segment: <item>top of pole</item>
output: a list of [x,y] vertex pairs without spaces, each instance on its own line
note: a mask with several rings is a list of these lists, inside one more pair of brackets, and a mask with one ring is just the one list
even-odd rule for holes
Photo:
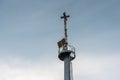
[[63,16],[61,16],[61,19],[64,19],[64,21],[67,21],[67,18],[71,17],[68,15],[67,16],[65,11],[63,14]]

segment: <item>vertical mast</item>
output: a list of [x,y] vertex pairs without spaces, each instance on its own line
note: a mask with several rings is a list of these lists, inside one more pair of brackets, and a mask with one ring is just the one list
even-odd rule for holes
[[71,17],[68,15],[67,16],[65,12],[64,12],[62,17],[61,15],[61,19],[64,19],[64,30],[65,40],[64,49],[67,49],[68,42],[67,41],[67,36],[68,38],[67,33],[67,18]]

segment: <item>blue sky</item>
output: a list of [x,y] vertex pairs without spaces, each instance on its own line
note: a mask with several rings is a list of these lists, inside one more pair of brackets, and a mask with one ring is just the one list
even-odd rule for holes
[[60,19],[60,17],[64,11],[71,16],[68,20],[68,40],[71,45],[75,46],[77,58],[73,61],[74,77],[75,80],[120,80],[119,74],[120,72],[120,43],[120,9],[119,11],[120,5],[120,1],[118,0],[61,0],[6,0],[0,0],[0,80],[49,80],[59,80],[63,79],[63,63],[57,57],[58,53],[57,44],[58,41],[63,38],[64,34],[63,29],[63,20]]

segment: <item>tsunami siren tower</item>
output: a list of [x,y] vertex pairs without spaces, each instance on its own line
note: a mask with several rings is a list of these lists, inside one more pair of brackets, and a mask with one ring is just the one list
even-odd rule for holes
[[58,42],[58,58],[63,61],[64,61],[64,80],[73,80],[72,64],[72,62],[71,61],[75,59],[76,55],[75,54],[75,48],[72,46],[68,44],[68,40],[67,37],[68,39],[67,32],[67,18],[71,17],[68,15],[67,16],[65,12],[62,14],[64,15],[59,18],[64,19],[64,35],[65,35],[63,39]]

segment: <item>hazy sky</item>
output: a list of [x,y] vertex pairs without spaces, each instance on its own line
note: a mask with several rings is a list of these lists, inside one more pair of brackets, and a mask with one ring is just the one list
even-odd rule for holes
[[73,45],[76,49],[76,54],[77,56],[73,63],[74,80],[120,80],[120,0],[0,0],[0,80],[63,80],[63,62],[58,59],[58,53],[57,42],[64,37],[63,26],[63,22],[60,18],[64,11],[71,16],[68,20],[68,36],[69,44]]

